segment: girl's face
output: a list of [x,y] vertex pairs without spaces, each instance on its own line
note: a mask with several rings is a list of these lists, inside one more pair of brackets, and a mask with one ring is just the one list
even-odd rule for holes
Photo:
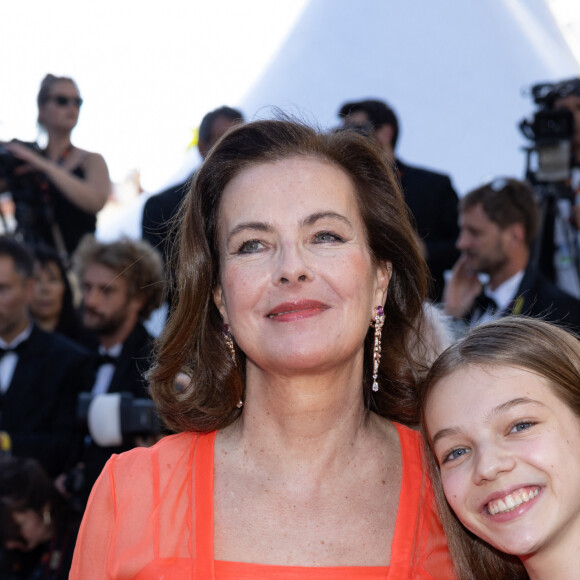
[[501,551],[522,557],[558,546],[568,546],[571,552],[580,546],[580,420],[563,401],[555,395],[545,379],[520,368],[501,366],[469,366],[461,368],[437,382],[428,397],[425,410],[427,433],[439,466],[443,488],[448,502],[462,523],[472,532]]

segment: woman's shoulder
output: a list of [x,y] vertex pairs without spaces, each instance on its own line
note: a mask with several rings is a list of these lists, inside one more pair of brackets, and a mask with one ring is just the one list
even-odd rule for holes
[[172,469],[176,465],[189,457],[194,449],[200,434],[192,432],[183,432],[178,434],[168,435],[151,447],[137,447],[120,454],[113,455],[109,461],[109,467],[113,477],[120,475],[130,479],[135,473],[145,473],[154,468]]

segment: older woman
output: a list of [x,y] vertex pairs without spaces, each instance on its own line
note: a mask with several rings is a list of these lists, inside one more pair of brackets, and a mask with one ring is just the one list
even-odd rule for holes
[[[5,148],[18,160],[29,167],[17,167],[9,183],[0,183],[1,190],[10,187],[16,199],[16,220],[27,242],[34,243],[43,242],[56,248],[62,256],[72,254],[83,235],[94,232],[96,225],[96,215],[106,202],[111,190],[111,186],[107,166],[102,156],[76,147],[71,143],[71,134],[78,121],[82,100],[76,83],[70,77],[59,77],[49,74],[43,79],[37,98],[39,126],[46,131],[48,138],[46,149],[40,151],[15,141],[5,144]],[[25,176],[30,171],[35,172],[34,178],[27,181],[25,186],[16,178]]]
[[[77,545],[71,578],[313,578],[452,578],[445,539],[435,514],[429,481],[423,476],[418,435],[403,425],[416,419],[415,383],[421,369],[413,359],[426,285],[425,273],[403,201],[392,172],[377,149],[363,137],[349,132],[327,135],[288,121],[260,121],[236,128],[223,137],[200,168],[183,211],[177,273],[178,301],[160,343],[157,364],[151,373],[153,395],[168,426],[181,433],[164,438],[157,446],[111,458],[93,491]],[[192,379],[184,389],[175,389],[174,379],[182,371]]]

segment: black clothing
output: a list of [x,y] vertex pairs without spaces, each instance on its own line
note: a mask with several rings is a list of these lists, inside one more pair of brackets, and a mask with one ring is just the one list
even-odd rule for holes
[[143,212],[142,221],[142,237],[161,252],[166,265],[171,254],[171,250],[174,240],[174,236],[171,230],[171,221],[177,213],[181,204],[187,193],[193,177],[193,175],[184,182],[171,187],[160,193],[152,196],[146,201]]
[[[503,316],[518,314],[541,318],[549,322],[556,322],[568,330],[580,335],[580,301],[566,293],[556,286],[537,270],[528,266],[515,297],[501,314]],[[478,320],[484,310],[476,302],[468,316],[468,320]]]
[[443,292],[444,284],[444,271],[452,268],[459,256],[459,252],[455,246],[459,233],[458,222],[458,198],[448,176],[421,168],[410,166],[397,159],[395,163],[406,201],[414,217],[417,231],[427,248],[427,264],[433,278],[433,286],[430,297],[435,300],[440,300]]
[[51,540],[41,544],[31,551],[27,552],[16,550],[0,550],[0,580],[68,580],[82,513],[77,516],[71,515],[66,524],[60,526]]
[[[69,255],[73,253],[84,235],[95,232],[97,219],[95,214],[85,212],[72,202],[58,189],[51,182],[48,192],[54,208],[54,218],[59,227],[63,237],[66,249]],[[85,175],[83,167],[78,166],[71,173],[79,178],[83,179]]]
[[[124,343],[120,354],[115,361],[115,370],[108,389],[107,393],[129,392],[136,398],[148,398],[147,385],[144,375],[150,365],[154,339],[140,322],[135,327]],[[109,457],[114,453],[120,453],[128,450],[135,446],[133,438],[126,437],[121,446],[107,447],[100,447],[91,440],[86,440],[81,461],[85,464],[84,476],[85,480],[82,493],[86,502],[89,492]],[[97,363],[113,362],[102,360],[102,355],[98,355],[98,343],[94,347],[94,355]],[[84,390],[91,391],[94,383],[94,379],[89,388]]]
[[[17,230],[22,236],[25,242],[31,246],[46,245],[60,252],[63,244],[67,254],[71,255],[84,235],[95,232],[96,226],[96,214],[87,213],[72,202],[42,173],[35,173],[23,184],[16,184],[12,191],[15,204],[15,218],[17,222]],[[82,180],[85,175],[84,168],[78,166],[70,173]]]
[[71,467],[77,459],[82,441],[76,419],[77,396],[80,391],[89,388],[93,379],[94,368],[90,354],[79,345],[56,333],[47,333],[34,325],[31,336],[18,347],[18,361],[9,387],[5,393],[0,395],[0,430],[7,431],[12,439],[12,452],[14,456],[32,457],[38,460],[50,476],[54,477]]

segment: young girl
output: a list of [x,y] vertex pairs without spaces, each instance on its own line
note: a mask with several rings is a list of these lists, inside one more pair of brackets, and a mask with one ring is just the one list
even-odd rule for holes
[[479,327],[442,354],[434,364],[422,388],[422,425],[436,498],[459,579],[512,579],[552,580],[556,578],[580,579],[580,340],[562,329],[537,319],[508,317]]

